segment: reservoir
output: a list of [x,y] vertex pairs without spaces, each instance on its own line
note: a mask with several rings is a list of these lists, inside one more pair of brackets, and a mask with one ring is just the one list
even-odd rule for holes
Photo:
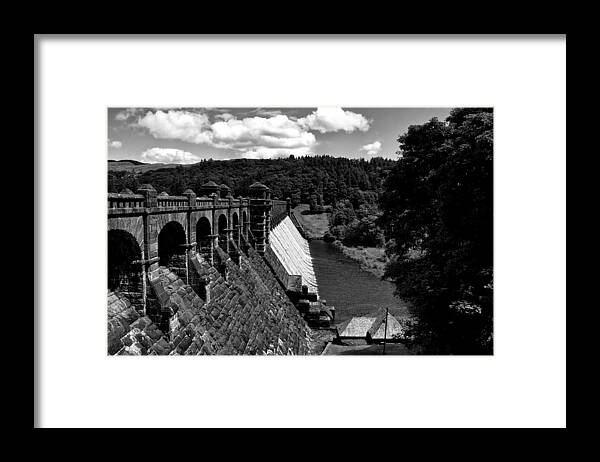
[[346,256],[335,246],[322,240],[312,239],[309,245],[320,296],[327,301],[328,305],[336,307],[336,325],[355,316],[363,316],[375,313],[380,308],[389,308],[389,312],[398,319],[410,317],[408,304],[394,295],[395,285],[390,282],[381,280],[375,275],[360,269],[359,264]]

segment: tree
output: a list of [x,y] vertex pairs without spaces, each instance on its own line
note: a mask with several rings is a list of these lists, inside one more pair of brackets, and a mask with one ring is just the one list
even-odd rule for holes
[[423,308],[423,325],[440,345],[445,345],[451,352],[490,352],[492,347],[492,333],[493,201],[493,117],[491,109],[454,109],[444,123],[435,118],[422,125],[410,126],[407,132],[398,138],[401,157],[384,182],[384,191],[379,201],[383,212],[380,221],[390,242],[388,246],[391,261],[385,274],[396,282],[397,294]]
[[384,245],[385,241],[382,229],[377,225],[381,214],[378,208],[372,204],[361,204],[356,213],[356,218],[349,225],[346,230],[344,238],[344,245],[357,246],[380,247]]
[[317,205],[317,195],[315,194],[311,194],[309,197],[309,207],[311,212],[312,212],[316,211]]

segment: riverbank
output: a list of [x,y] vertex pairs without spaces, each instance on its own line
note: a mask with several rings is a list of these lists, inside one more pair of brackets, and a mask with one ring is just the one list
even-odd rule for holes
[[351,247],[345,246],[341,241],[337,240],[332,243],[346,256],[360,264],[361,270],[371,273],[380,278],[384,277],[385,267],[389,259],[385,254],[385,249],[377,247]]
[[313,239],[322,239],[324,235],[329,229],[329,213],[311,214],[302,214],[310,209],[308,204],[301,204],[291,210],[295,217],[301,225],[308,238]]
[[[335,240],[332,244],[338,248],[345,256],[359,263],[361,270],[371,273],[379,278],[383,278],[386,264],[389,260],[385,253],[385,249],[377,247],[351,247],[345,246],[340,240]],[[291,211],[302,227],[306,235],[310,239],[323,239],[324,235],[329,232],[329,214],[325,213],[319,214],[303,214],[302,212],[309,210],[309,204],[300,204]]]
[[327,305],[335,307],[335,325],[340,324],[357,316],[374,316],[382,309],[389,308],[389,313],[399,319],[410,317],[411,313],[407,303],[395,296],[395,284],[382,280],[371,272],[363,270],[357,262],[347,256],[334,245],[323,240],[312,239],[309,244],[311,255],[319,289],[319,295],[327,301]]

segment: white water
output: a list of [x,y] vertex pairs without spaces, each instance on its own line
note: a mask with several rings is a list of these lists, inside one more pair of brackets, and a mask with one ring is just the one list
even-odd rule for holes
[[307,286],[310,293],[318,293],[317,283],[308,241],[303,238],[289,217],[285,217],[270,233],[270,246],[289,275],[300,275],[302,278],[302,284]]

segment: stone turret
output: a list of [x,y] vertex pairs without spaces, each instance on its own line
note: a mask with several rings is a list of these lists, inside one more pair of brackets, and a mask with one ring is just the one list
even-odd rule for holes
[[220,190],[220,197],[223,198],[227,198],[230,194],[231,196],[231,188],[227,185],[223,183],[219,186]]
[[259,182],[255,182],[249,187],[250,191],[250,198],[257,199],[270,199],[270,189],[265,185]]
[[137,193],[138,194],[144,195],[144,199],[145,207],[157,207],[158,204],[157,199],[157,191],[152,185],[148,184],[143,184],[138,188]]
[[219,194],[220,188],[216,183],[212,181],[208,181],[208,182],[203,185],[202,185],[200,193],[202,196],[206,196],[210,197],[213,193]]
[[182,194],[182,195],[187,197],[188,199],[188,205],[191,206],[195,206],[196,204],[196,195],[194,191],[188,188]]
[[255,182],[250,187],[250,197],[249,201],[250,219],[250,229],[255,240],[255,248],[259,253],[264,255],[265,249],[269,242],[270,218],[271,209],[270,190],[267,186],[259,182]]

